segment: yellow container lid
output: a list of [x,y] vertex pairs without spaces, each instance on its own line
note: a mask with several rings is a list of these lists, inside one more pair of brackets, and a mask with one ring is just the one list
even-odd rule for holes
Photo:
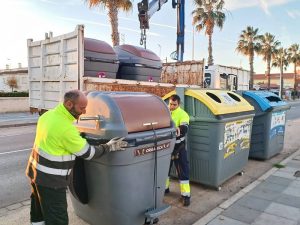
[[[223,90],[198,89],[186,89],[185,91],[185,95],[190,96],[196,99],[197,99],[208,107],[214,115],[218,115],[234,113],[250,111],[254,111],[254,107],[250,104],[241,96],[231,91]],[[176,94],[176,91],[172,91],[163,97],[163,100],[168,99],[171,95]]]

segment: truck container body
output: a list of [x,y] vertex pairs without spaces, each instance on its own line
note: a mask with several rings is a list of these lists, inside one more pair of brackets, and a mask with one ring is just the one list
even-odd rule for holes
[[66,92],[73,89],[78,89],[84,91],[120,91],[143,92],[151,93],[162,97],[179,86],[201,88],[203,81],[204,61],[193,61],[174,63],[164,63],[161,76],[159,82],[139,81],[135,80],[117,79],[99,76],[100,77],[90,76],[85,73],[85,59],[84,52],[85,46],[84,29],[84,25],[77,25],[75,31],[54,37],[53,38],[52,33],[47,34],[45,40],[34,41],[29,38],[27,42],[28,52],[28,65],[29,87],[29,103],[31,112],[42,112],[55,107],[59,102],[63,101],[63,97]]
[[204,81],[204,85],[206,88],[225,89],[233,91],[238,90],[249,90],[250,71],[241,68],[229,66],[217,65],[214,65],[210,66],[206,66],[205,68]]

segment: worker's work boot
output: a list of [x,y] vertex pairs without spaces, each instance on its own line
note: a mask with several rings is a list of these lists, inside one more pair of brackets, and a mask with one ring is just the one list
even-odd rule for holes
[[186,207],[190,205],[190,197],[186,196],[182,196],[183,202],[183,206],[187,206]]

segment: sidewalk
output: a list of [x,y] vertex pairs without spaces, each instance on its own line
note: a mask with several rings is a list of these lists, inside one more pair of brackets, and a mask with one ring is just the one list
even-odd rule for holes
[[236,194],[203,217],[192,225],[265,225],[300,225],[300,149],[289,157],[280,163],[286,167],[279,169],[273,168],[254,182]]
[[39,116],[37,113],[33,114],[32,114],[29,112],[16,112],[12,113],[0,113],[0,128],[14,127],[21,126],[35,125],[37,122]]

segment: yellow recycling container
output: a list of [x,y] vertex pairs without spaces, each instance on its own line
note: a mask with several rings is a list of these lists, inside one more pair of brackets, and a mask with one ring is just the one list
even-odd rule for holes
[[[220,185],[236,174],[242,172],[248,160],[250,145],[253,118],[254,116],[254,107],[247,102],[243,97],[233,92],[225,90],[191,89],[178,88],[162,98],[167,102],[171,95],[176,94],[180,96],[181,100],[181,107],[190,115],[190,124],[187,139],[187,145],[189,153],[190,163],[190,180],[196,182],[215,188],[220,189]],[[170,174],[176,176],[175,170],[173,167]]]

